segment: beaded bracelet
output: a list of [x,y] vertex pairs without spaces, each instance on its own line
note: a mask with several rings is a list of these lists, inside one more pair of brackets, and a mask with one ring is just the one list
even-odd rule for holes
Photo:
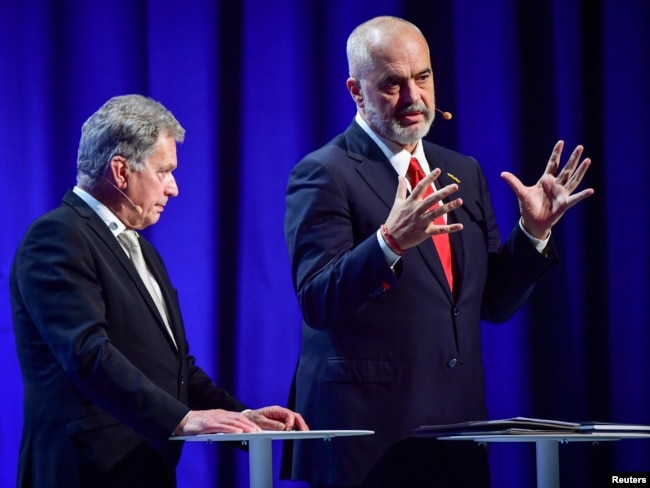
[[392,251],[401,256],[407,251],[401,248],[394,238],[395,237],[391,236],[387,228],[382,224],[380,228],[383,237],[386,243]]

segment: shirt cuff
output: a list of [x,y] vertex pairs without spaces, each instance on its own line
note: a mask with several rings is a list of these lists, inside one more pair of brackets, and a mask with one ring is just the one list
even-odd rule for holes
[[381,249],[383,253],[387,263],[392,269],[397,262],[402,257],[397,254],[389,248],[381,234],[381,229],[379,229],[376,234],[377,239]]
[[183,418],[181,421],[177,426],[171,436],[175,436],[182,435],[182,430],[188,419],[188,418],[192,412],[192,410],[190,410]]
[[544,254],[549,242],[551,235],[550,231],[547,238],[542,240],[538,239],[533,236],[524,228],[523,224],[523,220],[521,217],[519,221],[519,226],[523,233],[527,236],[529,240],[533,245],[539,253]]

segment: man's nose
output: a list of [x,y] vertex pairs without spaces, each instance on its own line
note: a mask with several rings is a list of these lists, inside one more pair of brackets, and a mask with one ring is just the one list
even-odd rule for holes
[[403,86],[401,92],[401,97],[403,101],[409,103],[409,104],[417,102],[420,100],[420,90],[414,80],[410,79]]
[[174,197],[178,196],[179,192],[178,186],[175,179],[172,174],[171,179],[171,180],[167,186],[166,191],[168,196]]

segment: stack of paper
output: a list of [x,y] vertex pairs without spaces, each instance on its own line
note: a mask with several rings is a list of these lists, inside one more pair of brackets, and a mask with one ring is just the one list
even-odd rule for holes
[[621,424],[601,422],[589,422],[579,423],[542,419],[517,417],[508,419],[463,422],[454,424],[420,426],[413,431],[412,435],[419,436],[440,437],[454,435],[475,435],[518,434],[522,435],[529,434],[597,433],[650,433],[650,425],[630,424]]

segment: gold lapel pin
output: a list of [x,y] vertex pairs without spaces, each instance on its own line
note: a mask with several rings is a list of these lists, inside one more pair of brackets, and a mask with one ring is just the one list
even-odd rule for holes
[[454,175],[450,173],[447,173],[447,176],[451,179],[457,183],[460,183],[460,180]]

